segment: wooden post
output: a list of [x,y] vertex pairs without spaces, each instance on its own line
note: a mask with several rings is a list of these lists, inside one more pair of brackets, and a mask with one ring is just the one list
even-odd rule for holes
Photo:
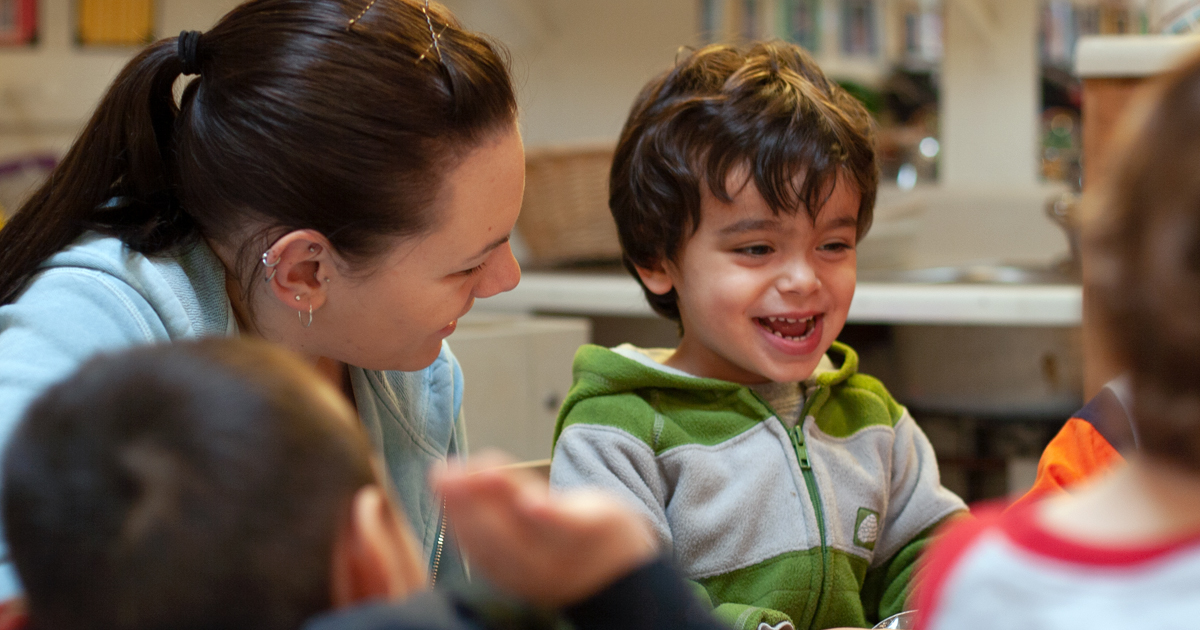
[[[1140,77],[1127,77],[1115,78],[1099,77],[1084,79],[1083,84],[1082,119],[1083,183],[1085,191],[1092,191],[1104,180],[1108,166],[1109,150],[1113,135],[1130,101],[1147,79]],[[1085,255],[1082,259],[1084,282],[1082,324],[1084,399],[1089,400],[1098,393],[1104,384],[1121,373],[1122,368],[1109,349],[1109,345],[1096,322],[1096,307],[1088,289],[1089,257]]]

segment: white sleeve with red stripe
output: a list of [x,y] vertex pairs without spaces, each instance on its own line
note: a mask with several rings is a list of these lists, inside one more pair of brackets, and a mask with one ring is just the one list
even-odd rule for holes
[[1077,628],[1124,630],[1131,628],[1195,628],[1200,617],[1200,533],[1163,544],[1139,547],[1095,547],[1062,538],[1037,524],[1035,504],[1000,516],[993,515],[959,525],[948,533],[929,554],[917,603],[921,613],[917,628],[932,630],[1051,630]]

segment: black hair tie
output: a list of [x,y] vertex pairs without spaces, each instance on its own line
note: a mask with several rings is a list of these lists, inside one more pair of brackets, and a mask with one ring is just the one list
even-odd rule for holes
[[199,60],[199,50],[201,33],[198,31],[185,31],[180,32],[177,42],[177,55],[182,65],[181,74],[188,75],[199,75],[201,72]]

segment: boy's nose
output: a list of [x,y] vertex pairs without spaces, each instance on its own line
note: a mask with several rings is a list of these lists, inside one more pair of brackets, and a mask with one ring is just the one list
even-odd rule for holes
[[813,292],[821,284],[812,266],[806,261],[796,261],[783,267],[776,281],[776,286],[781,293],[807,294]]

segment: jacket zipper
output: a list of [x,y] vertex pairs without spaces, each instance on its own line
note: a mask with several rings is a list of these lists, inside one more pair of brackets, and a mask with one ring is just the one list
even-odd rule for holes
[[788,431],[794,448],[815,513],[820,539],[822,560],[821,585],[812,621],[816,621],[817,615],[821,613],[829,571],[829,554],[823,505],[817,487],[815,476],[811,468],[806,446],[802,433],[803,418],[800,423]]
[[[795,452],[814,511],[818,528],[822,559],[821,576],[821,586],[812,619],[814,623],[822,608],[830,567],[829,552],[823,505],[817,487],[815,475],[812,471],[802,430],[809,411],[813,405],[815,397],[806,391],[804,406],[798,424],[787,431]],[[758,401],[778,420],[779,416],[768,402],[756,393],[751,392]]]
[[437,580],[444,546],[446,530],[445,500],[443,500],[439,521],[439,527],[430,575],[430,588],[435,587]]

